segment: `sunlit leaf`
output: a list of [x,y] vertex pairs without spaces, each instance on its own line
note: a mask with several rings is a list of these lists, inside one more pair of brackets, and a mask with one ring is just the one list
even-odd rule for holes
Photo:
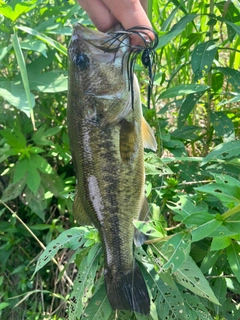
[[227,247],[227,255],[230,267],[236,277],[239,283],[240,281],[240,246],[238,242],[232,241],[231,245]]
[[209,87],[204,85],[198,84],[184,84],[186,85],[182,85],[176,86],[172,88],[167,89],[162,93],[160,95],[158,98],[158,99],[173,98],[177,96],[182,96],[206,91],[208,88]]
[[159,38],[158,48],[164,47],[166,44],[170,43],[172,39],[179,35],[185,28],[188,23],[193,21],[198,15],[196,14],[189,14],[191,15],[187,15],[174,25],[168,33],[164,35]]
[[217,161],[215,160],[224,159],[222,160],[230,159],[233,157],[238,157],[240,154],[240,141],[236,140],[237,141],[232,141],[225,143],[217,145],[203,160],[201,165],[204,165],[209,162],[213,160]]
[[195,47],[194,52],[193,50],[192,56],[191,63],[194,74],[194,78],[195,82],[196,82],[209,72],[209,71],[211,67],[215,56],[217,52],[217,48],[215,42],[211,40],[206,42],[202,43]]
[[41,33],[34,29],[28,27],[22,26],[17,26],[15,27],[30,34],[36,37],[40,40],[56,49],[60,52],[64,54],[65,55],[67,55],[67,49],[62,45],[58,42],[49,37],[42,33]]
[[205,278],[201,271],[191,257],[189,256],[188,258],[175,273],[176,279],[180,284],[196,294],[202,297],[206,298],[216,304],[220,304],[219,303],[212,290],[208,282]]

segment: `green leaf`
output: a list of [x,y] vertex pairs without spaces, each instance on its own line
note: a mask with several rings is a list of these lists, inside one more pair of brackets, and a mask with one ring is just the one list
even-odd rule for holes
[[233,138],[231,139],[234,139],[234,125],[233,124],[229,117],[223,112],[212,112],[211,110],[210,115],[210,120],[218,137],[221,138],[221,137],[225,139],[229,137],[231,135],[233,135]]
[[213,252],[209,250],[208,251],[201,263],[201,270],[203,274],[208,273],[209,273],[209,270],[213,268],[214,264],[215,265],[221,254],[221,251],[217,251]]
[[197,43],[202,36],[201,33],[192,33],[186,37],[185,41],[182,42],[179,49],[178,48],[177,57],[177,62],[179,65],[179,63],[186,52],[190,52],[190,48],[196,43]]
[[6,302],[1,302],[0,305],[0,310],[2,310],[9,306],[11,304]]
[[31,115],[31,113],[35,103],[32,103],[32,96],[30,90],[28,78],[27,71],[24,58],[22,53],[18,37],[16,33],[16,31],[12,37],[12,42],[16,56],[22,79],[23,84],[25,91],[27,99],[30,112]]
[[165,234],[166,233],[160,223],[157,223],[160,221],[139,221],[133,220],[133,223],[135,227],[143,233],[151,237],[157,237],[162,238]]
[[27,181],[27,185],[32,192],[36,195],[37,192],[39,188],[41,182],[41,178],[39,173],[35,166],[35,164],[29,159],[25,159],[28,165],[27,174],[27,178],[26,183]]
[[[27,98],[25,89],[20,81],[10,81],[6,80],[8,81],[0,81],[0,95],[7,101],[12,105],[14,106],[25,113],[29,118],[32,108],[29,107],[29,103]],[[34,95],[30,92],[31,103],[31,107],[35,105],[35,99]]]
[[214,306],[215,308],[216,314],[220,314],[221,313],[223,308],[222,307],[224,304],[227,298],[227,288],[226,279],[222,278],[218,279],[216,279],[216,280],[213,287],[214,292],[216,296],[216,297],[220,303],[220,307],[219,305]]
[[8,129],[0,130],[0,134],[5,140],[8,145],[12,148],[18,149],[22,149],[26,148],[26,139],[22,132],[15,128],[13,132],[11,129]]
[[41,92],[50,93],[67,91],[68,87],[68,81],[67,77],[64,72],[64,71],[55,70],[49,72],[38,74],[31,74],[30,79],[30,85],[32,90],[35,90]]
[[[174,220],[178,221],[182,221],[188,217],[195,213],[198,215],[200,215],[200,210],[189,200],[184,196],[180,196],[180,201],[179,201],[172,206],[168,205],[168,207],[176,213],[178,214],[175,217],[174,215]],[[193,224],[190,222],[191,223],[190,226]]]
[[183,102],[180,108],[178,118],[178,128],[181,128],[184,124],[191,111],[192,111],[197,102],[201,97],[204,93],[204,91],[202,92],[189,94]]
[[144,155],[145,161],[145,174],[148,175],[157,175],[161,174],[162,175],[166,175],[173,174],[173,173],[169,167],[163,162],[161,158],[159,158],[156,154],[152,153],[148,153]]
[[[47,54],[46,52],[47,48],[46,44],[39,40],[33,39],[27,39],[23,41],[21,41],[20,46],[21,44],[21,48],[26,50],[38,52],[42,54],[43,56],[47,58]],[[31,82],[30,80],[30,84],[31,86]]]
[[188,256],[187,260],[182,264],[178,271],[175,272],[176,279],[180,284],[194,293],[202,297],[206,298],[216,304],[220,304],[219,303],[212,290],[208,282],[205,278],[203,274],[196,264],[190,256]]
[[98,268],[99,259],[101,252],[101,248],[98,243],[91,248],[89,253],[82,261],[80,265],[78,274],[74,282],[73,290],[71,294],[71,299],[69,311],[69,320],[81,319],[80,318],[89,299],[92,295],[92,288],[94,283],[94,279]]
[[214,180],[215,179],[217,183],[219,183],[232,186],[234,187],[237,186],[240,188],[240,183],[239,179],[236,179],[231,176],[230,176],[226,174],[221,173],[223,172],[219,173],[212,173],[212,172],[210,173],[214,176]]
[[5,47],[0,49],[0,62],[12,48],[12,45],[9,45]]
[[217,104],[221,106],[222,105],[233,103],[240,101],[240,94],[234,92],[234,94],[232,91],[232,95],[234,95],[234,99],[233,97],[232,99],[220,102]]
[[171,42],[173,38],[177,37],[185,28],[188,23],[193,21],[198,15],[196,14],[189,14],[191,15],[186,15],[178,22],[174,25],[168,33],[160,37],[159,40],[157,48],[158,49],[165,46],[166,45]]
[[240,155],[240,141],[236,140],[237,141],[232,141],[217,145],[203,160],[201,164],[201,166],[202,166],[209,162],[214,160],[215,161],[221,159],[225,160],[230,158],[237,157]]
[[20,3],[16,3],[14,9],[6,4],[1,3],[0,10],[0,14],[4,15],[7,18],[13,21],[17,20],[19,16],[23,15],[22,14],[27,12],[33,9],[36,5],[36,1],[31,1],[25,2],[21,1]]
[[184,290],[182,294],[182,295],[184,299],[184,303],[186,310],[186,314],[189,320],[198,320],[202,319],[207,320],[213,320],[212,316],[210,314],[207,310],[202,302],[199,298],[198,296],[195,296],[188,292],[187,292]]
[[211,194],[215,196],[221,201],[222,201],[225,206],[231,207],[240,203],[240,188],[236,186],[235,187],[233,186],[216,183],[212,183],[214,184],[210,184],[203,186],[195,188],[195,190],[205,193]]
[[231,238],[229,237],[214,237],[212,241],[210,250],[213,251],[225,249],[227,247],[231,244]]
[[[185,320],[185,309],[182,297],[176,285],[173,282],[173,287],[166,284],[161,278],[159,274],[158,275],[152,265],[146,264],[143,259],[142,263],[144,263],[145,267],[142,271],[147,284],[150,289],[150,293],[152,297],[151,300],[155,302],[151,304],[151,315],[156,307],[157,314],[161,315],[161,319],[174,319]],[[144,254],[142,249],[137,247],[138,252]]]
[[15,27],[30,34],[36,37],[42,41],[50,46],[51,46],[56,49],[60,52],[67,56],[67,49],[62,45],[56,41],[51,38],[47,36],[42,33],[41,33],[34,29],[27,27],[21,26],[17,26]]
[[108,320],[111,313],[112,313],[112,309],[108,300],[108,298],[106,292],[105,286],[103,283],[102,285],[93,296],[90,301],[87,307],[84,311],[84,319],[89,320]]
[[212,73],[212,90],[216,93],[220,91],[221,93],[223,86],[224,78],[222,73],[218,72],[214,72],[216,73]]
[[25,190],[24,189],[24,194],[21,198],[22,202],[31,209],[31,211],[37,215],[42,221],[45,221],[45,215],[48,204],[46,200],[44,200],[44,195],[45,191],[41,184],[36,193],[35,195],[27,186]]
[[192,242],[198,241],[209,236],[210,233],[219,227],[222,223],[222,221],[217,220],[213,219],[213,220],[207,222],[203,224],[195,229],[191,231],[192,238]]
[[53,141],[47,138],[51,137],[57,134],[61,129],[61,127],[60,126],[56,127],[50,128],[46,130],[46,125],[41,125],[34,133],[32,137],[33,141],[38,145],[53,145]]
[[236,277],[239,283],[240,281],[240,246],[237,242],[233,241],[232,241],[231,245],[227,248],[227,256],[230,267],[232,271]]
[[28,169],[28,159],[24,158],[17,163],[16,164],[14,168],[15,170],[14,169],[13,183],[15,184],[20,180],[26,175],[27,175]]
[[194,74],[194,81],[196,82],[208,73],[211,68],[214,59],[217,52],[217,48],[214,41],[212,40],[198,44],[193,51],[192,56],[191,63]]
[[31,154],[31,156],[29,160],[34,164],[35,168],[44,173],[48,174],[52,174],[53,172],[53,170],[49,163],[46,160],[46,159],[41,156],[37,154]]
[[176,86],[175,87],[167,89],[162,93],[160,95],[158,98],[158,99],[173,98],[177,96],[182,96],[192,94],[199,92],[203,92],[207,90],[209,87],[204,85],[198,84],[186,84],[182,85]]
[[179,233],[174,235],[164,244],[164,245],[161,251],[166,257],[166,253],[168,257],[168,262],[163,265],[163,269],[167,269],[171,267],[171,272],[174,273],[186,260],[189,254],[191,246],[191,237],[189,233]]
[[21,194],[23,190],[26,185],[26,176],[16,183],[10,183],[4,191],[1,200],[4,202],[6,202],[10,200],[14,199],[20,195],[22,195]]
[[227,76],[227,80],[233,87],[236,92],[239,92],[240,90],[240,71],[227,67],[217,67],[217,70],[221,72],[222,73]]
[[219,17],[218,18],[219,20],[224,22],[228,25],[234,29],[234,30],[238,35],[239,37],[240,35],[240,26],[235,24],[231,22],[226,19]]
[[40,256],[37,263],[34,273],[32,277],[52,259],[60,249],[65,248],[70,248],[71,250],[75,250],[79,248],[83,244],[85,240],[84,238],[85,234],[88,230],[88,228],[86,227],[75,227],[61,233],[57,238],[50,242],[44,251]]

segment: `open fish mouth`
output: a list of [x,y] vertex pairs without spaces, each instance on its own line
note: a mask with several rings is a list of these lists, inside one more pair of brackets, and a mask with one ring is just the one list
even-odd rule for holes
[[[94,58],[100,62],[107,63],[111,63],[118,58],[124,58],[128,50],[129,39],[125,39],[124,41],[118,40],[113,43],[109,44],[109,42],[112,38],[111,34],[104,34],[92,29],[87,28],[77,23],[74,27],[73,36],[72,34],[69,50],[71,56],[71,46],[76,46],[79,41],[80,41],[86,45]],[[117,26],[116,28],[118,29],[121,27]]]

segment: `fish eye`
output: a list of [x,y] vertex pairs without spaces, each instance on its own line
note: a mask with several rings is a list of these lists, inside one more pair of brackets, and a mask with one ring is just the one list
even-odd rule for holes
[[89,67],[90,63],[90,61],[87,55],[83,53],[79,53],[81,54],[77,54],[75,59],[74,60],[75,63],[79,66],[81,70],[85,70]]

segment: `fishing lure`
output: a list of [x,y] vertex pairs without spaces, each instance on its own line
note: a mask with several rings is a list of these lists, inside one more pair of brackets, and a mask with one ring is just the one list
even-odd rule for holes
[[[114,36],[106,42],[110,42],[108,49],[117,41],[119,42],[117,49],[122,45],[127,45],[123,41],[133,35],[138,35],[141,39],[144,45],[138,45],[134,46],[130,44],[128,45],[129,47],[127,62],[127,72],[129,84],[129,90],[131,91],[132,101],[132,108],[134,104],[133,77],[134,75],[134,69],[136,60],[139,54],[141,54],[141,60],[144,67],[148,69],[149,82],[148,87],[148,99],[147,101],[148,109],[150,109],[150,101],[152,90],[155,74],[155,69],[156,65],[155,63],[157,55],[155,51],[157,47],[158,43],[158,35],[154,30],[149,27],[145,26],[136,26],[128,29],[110,32],[110,34]],[[149,34],[149,30],[153,34],[153,39]]]

